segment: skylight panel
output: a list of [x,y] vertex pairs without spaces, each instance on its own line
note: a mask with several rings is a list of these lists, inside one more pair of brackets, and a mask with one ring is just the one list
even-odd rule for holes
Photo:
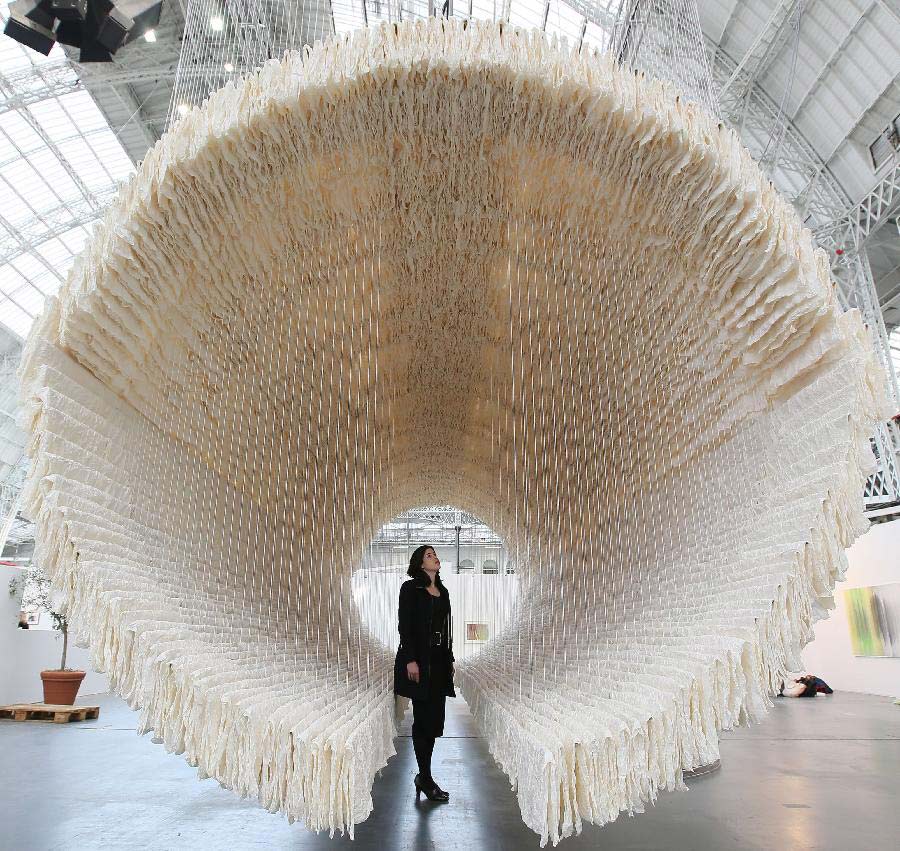
[[12,176],[13,165],[0,169],[0,214],[5,222],[14,229],[21,223],[33,217],[33,209],[15,191],[14,187],[8,182],[7,177]]
[[0,274],[0,292],[4,296],[12,295],[22,284],[27,283],[27,279],[15,268],[13,264],[7,264],[2,270],[2,274]]
[[332,2],[332,13],[335,32],[340,33],[350,32],[365,26],[365,19],[361,0],[342,0],[342,2]]
[[35,281],[41,278],[50,271],[47,267],[47,263],[45,259],[36,252],[33,254],[22,254],[12,260],[9,265],[16,270],[23,279],[27,282]]
[[[0,40],[0,73],[11,85],[0,94],[0,102],[46,91],[48,96],[24,109],[10,109],[0,117],[0,214],[7,225],[0,228],[0,322],[22,337],[26,336],[35,316],[40,312],[44,297],[57,291],[90,233],[90,225],[111,200],[118,184],[134,171],[129,157],[88,91],[82,89],[56,97],[49,95],[48,85],[78,79],[58,46],[47,57],[27,49],[10,38]],[[0,22],[8,17],[5,6],[0,6]]]
[[584,45],[600,51],[608,50],[610,45],[611,33],[590,20],[587,24],[584,35]]
[[[504,7],[502,0],[470,0],[471,10],[472,17],[478,19],[496,20],[502,16]],[[465,7],[465,0],[463,0],[463,7]]]
[[543,27],[547,4],[545,0],[522,0],[513,3],[510,8],[509,20],[513,25],[530,29]]
[[423,18],[428,16],[429,12],[429,5],[428,0],[401,0],[402,19],[406,20],[414,18]]
[[134,165],[115,135],[107,125],[106,129],[98,130],[84,137],[90,146],[98,160],[104,167],[112,182],[119,182],[126,179],[134,172]]
[[18,152],[22,150],[31,150],[43,143],[38,133],[28,123],[24,116],[17,111],[11,110],[0,115],[0,137],[2,137],[2,149],[12,152]]
[[546,33],[563,36],[567,39],[570,47],[577,47],[580,40],[585,19],[584,15],[578,12],[568,5],[560,0],[551,0],[547,20]]
[[68,114],[62,107],[58,99],[54,98],[33,104],[29,109],[32,116],[47,135],[52,143],[61,138],[66,138],[71,136],[75,130],[75,126]]
[[59,240],[64,244],[71,254],[76,255],[80,252],[90,234],[89,228],[82,226],[78,226],[60,235]]
[[39,150],[30,154],[24,161],[20,159],[14,168],[27,172],[26,181],[14,184],[29,201],[32,209],[38,212],[57,207],[61,200],[78,198],[82,195],[72,177],[61,163],[55,151],[43,145]]
[[0,322],[19,337],[26,338],[30,329],[34,318],[17,307],[6,298],[0,304]]
[[70,163],[82,184],[91,192],[101,189],[114,181],[114,179],[86,140],[80,137],[76,137],[59,143],[58,147],[65,160]]
[[59,105],[67,115],[77,126],[81,133],[86,134],[96,130],[104,130],[109,131],[109,125],[90,94],[85,90],[67,93],[58,99]]
[[26,283],[11,294],[12,300],[23,310],[33,316],[36,316],[41,310],[45,296],[40,290],[34,287],[30,283]]
[[[53,160],[48,160],[42,164],[46,166],[46,171],[41,171],[32,166],[28,161],[21,160],[2,169],[2,177],[9,190],[9,207],[4,206],[4,215],[14,226],[19,225],[68,202],[74,202],[84,196],[73,180],[62,168],[57,175],[58,164]],[[17,215],[6,211],[15,208]]]
[[57,238],[52,238],[36,249],[39,254],[49,262],[51,266],[58,267],[67,262],[71,253],[63,242]]

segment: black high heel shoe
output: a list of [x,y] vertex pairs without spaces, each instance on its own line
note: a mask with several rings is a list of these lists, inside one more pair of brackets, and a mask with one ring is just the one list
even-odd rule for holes
[[426,787],[421,784],[419,773],[413,778],[416,790],[416,800],[418,801],[421,793],[424,793],[427,799],[436,802],[447,802],[449,799],[449,793],[443,790],[435,783],[430,787]]

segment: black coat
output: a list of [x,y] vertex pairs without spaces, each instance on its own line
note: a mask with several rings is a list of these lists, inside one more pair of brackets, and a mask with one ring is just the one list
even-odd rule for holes
[[[420,570],[415,577],[404,582],[400,587],[398,613],[398,627],[400,641],[395,660],[394,693],[416,700],[429,698],[430,650],[431,618],[435,597],[428,592],[429,579],[425,570]],[[445,695],[451,697],[456,697],[453,683],[452,625],[449,592],[437,576],[435,583],[446,600],[448,608],[447,628],[442,651],[447,654],[449,675]],[[416,683],[409,679],[406,668],[407,662],[417,661],[420,672],[420,681]]]

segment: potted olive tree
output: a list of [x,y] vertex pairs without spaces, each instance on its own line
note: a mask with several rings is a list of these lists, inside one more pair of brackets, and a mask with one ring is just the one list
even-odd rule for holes
[[28,611],[38,610],[49,612],[54,629],[62,635],[63,646],[59,668],[41,671],[44,699],[45,704],[72,705],[85,675],[85,671],[66,669],[66,663],[68,644],[68,623],[65,616],[54,610],[52,603],[50,581],[39,565],[32,563],[18,579],[10,581],[10,594],[21,594],[20,609]]

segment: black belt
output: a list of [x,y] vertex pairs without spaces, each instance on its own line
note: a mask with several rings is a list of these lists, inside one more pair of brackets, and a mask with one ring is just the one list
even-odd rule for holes
[[432,647],[437,646],[443,644],[443,631],[434,631],[432,634],[431,643],[430,641]]

